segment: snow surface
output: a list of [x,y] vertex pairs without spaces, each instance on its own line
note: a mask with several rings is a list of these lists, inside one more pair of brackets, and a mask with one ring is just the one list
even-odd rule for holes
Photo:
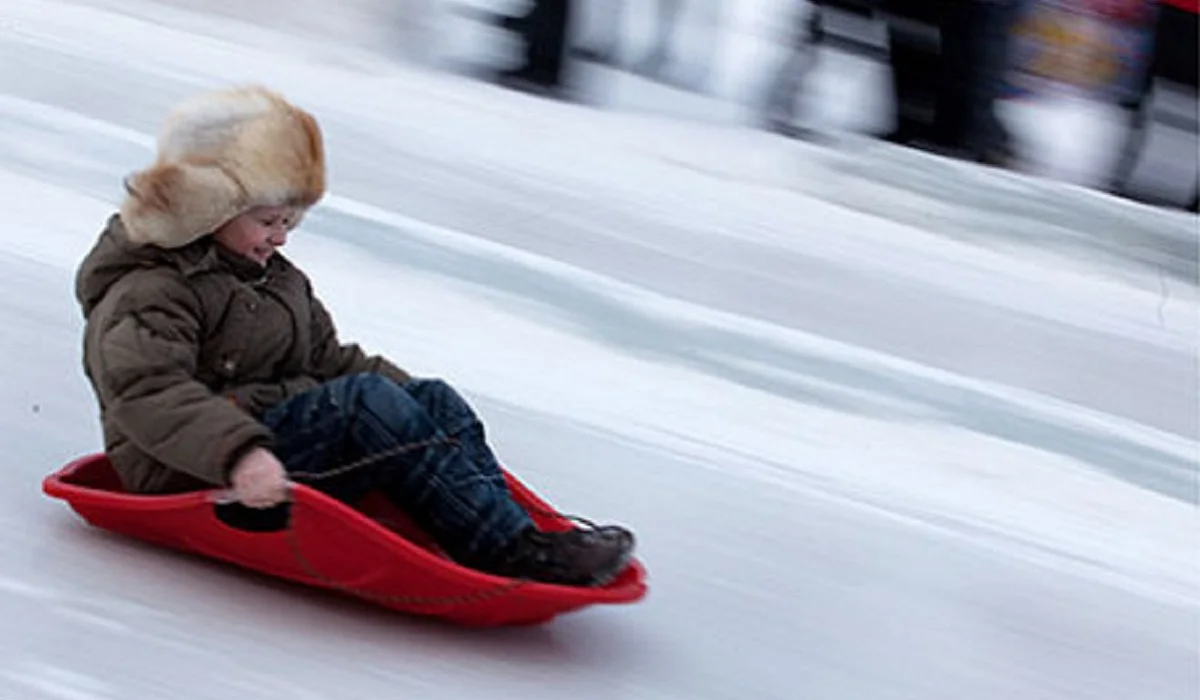
[[[1197,512],[1197,284],[1188,272],[1196,219],[1112,200],[1070,184],[982,170],[868,143],[828,152],[724,124],[681,121],[634,110],[551,103],[226,16],[155,4],[6,0],[0,12],[0,173],[3,352],[1,431],[8,438],[7,469],[22,486],[0,494],[0,698],[330,698],[387,696],[473,698],[1193,698],[1200,694],[1200,516]],[[196,89],[248,80],[275,86],[317,113],[328,135],[332,190],[287,247],[333,309],[342,333],[420,373],[447,377],[479,404],[501,457],[559,508],[634,526],[651,576],[651,596],[638,606],[591,609],[538,629],[467,631],[400,616],[96,533],[37,489],[47,471],[101,445],[93,400],[79,367],[80,317],[71,293],[74,269],[121,195],[120,178],[149,159],[158,122],[171,103]],[[679,104],[672,90],[638,84],[639,99]]]

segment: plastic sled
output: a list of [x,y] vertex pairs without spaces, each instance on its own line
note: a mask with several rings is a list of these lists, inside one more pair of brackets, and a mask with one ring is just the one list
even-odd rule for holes
[[[221,501],[218,490],[159,496],[126,493],[105,454],[94,454],[75,460],[43,480],[43,492],[65,501],[90,525],[151,543],[230,563],[271,576],[355,596],[400,612],[433,617],[468,626],[534,625],[591,605],[632,603],[646,596],[646,572],[636,558],[608,585],[588,588],[547,584],[495,576],[458,565],[439,552],[434,542],[384,499],[373,494],[354,508],[301,484],[294,487],[291,502],[273,509],[255,510]],[[510,473],[505,475],[515,497],[543,530],[569,529],[570,522],[558,515]]]

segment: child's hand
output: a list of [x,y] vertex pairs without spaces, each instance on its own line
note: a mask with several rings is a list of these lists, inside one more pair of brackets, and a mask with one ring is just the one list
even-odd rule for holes
[[244,505],[254,508],[268,508],[286,501],[288,494],[288,482],[286,470],[273,453],[263,448],[255,448],[240,458],[231,473],[233,496]]

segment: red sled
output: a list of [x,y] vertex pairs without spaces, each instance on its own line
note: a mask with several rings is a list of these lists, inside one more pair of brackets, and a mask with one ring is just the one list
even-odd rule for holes
[[[640,601],[647,593],[645,568],[635,559],[611,582],[601,587],[562,586],[495,576],[457,565],[441,553],[431,539],[377,493],[354,508],[302,484],[293,486],[291,501],[283,507],[258,511],[223,502],[217,490],[170,495],[135,495],[125,491],[105,454],[92,454],[73,461],[43,480],[43,492],[65,501],[90,525],[154,544],[226,562],[286,580],[347,594],[402,612],[433,617],[468,626],[528,625],[547,622],[559,615],[597,604],[622,604]],[[571,521],[557,514],[509,472],[505,475],[514,496],[542,530],[568,530]]]

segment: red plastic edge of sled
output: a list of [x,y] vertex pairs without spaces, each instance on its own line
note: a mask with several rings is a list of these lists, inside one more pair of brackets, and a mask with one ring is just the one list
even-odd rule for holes
[[[140,495],[125,493],[106,455],[100,453],[79,457],[43,479],[43,493],[63,500],[90,525],[157,545],[223,561],[290,581],[356,596],[398,611],[434,617],[465,625],[490,626],[545,623],[558,615],[593,605],[633,603],[647,595],[646,570],[636,558],[615,580],[602,587],[588,588],[553,585],[498,577],[463,567],[442,556],[429,539],[382,499],[369,500],[356,509],[301,484],[293,487],[290,526],[281,532],[253,533],[228,526],[217,517],[214,508],[221,494],[216,490],[169,495]],[[567,528],[567,520],[554,516],[551,508],[510,473],[505,475],[514,496],[543,530]]]

